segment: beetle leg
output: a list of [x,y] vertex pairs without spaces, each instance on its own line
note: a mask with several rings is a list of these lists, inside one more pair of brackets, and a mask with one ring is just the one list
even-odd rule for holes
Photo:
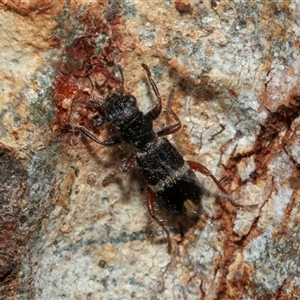
[[93,126],[97,128],[101,126],[105,123],[106,123],[105,112],[105,104],[97,100],[82,101],[84,100],[79,99],[78,102],[86,106],[87,107],[93,108],[97,110],[98,114],[97,116],[93,118]]
[[181,122],[178,117],[173,110],[170,109],[169,113],[174,117],[177,122],[176,124],[169,126],[164,128],[158,132],[157,133],[158,137],[162,137],[163,136],[172,134],[180,130],[181,126]]
[[150,110],[146,115],[148,117],[149,115],[151,119],[154,120],[160,115],[162,108],[162,100],[160,94],[156,85],[154,81],[151,76],[151,73],[147,65],[146,64],[142,64],[142,66],[146,73],[150,84],[153,90],[158,101],[158,102],[155,107]]
[[173,115],[172,116],[176,121],[176,123],[160,130],[157,134],[159,137],[167,135],[172,134],[178,131],[182,126],[181,122],[179,118],[174,111],[170,107],[174,92],[174,87],[169,94],[167,106],[166,113]]
[[78,127],[84,135],[91,139],[97,143],[104,146],[113,146],[120,145],[122,142],[121,137],[118,135],[113,136],[103,141],[101,141],[89,131],[84,127],[82,126],[78,126]]
[[123,171],[129,171],[135,162],[136,160],[136,156],[135,154],[131,154],[129,158],[127,160],[125,164],[123,165],[122,170]]
[[163,229],[167,235],[168,241],[169,253],[171,249],[171,247],[170,234],[167,228],[164,224],[156,215],[155,211],[154,194],[151,188],[148,187],[147,194],[146,203],[147,201],[147,207],[150,215]]
[[104,111],[105,111],[105,107],[103,103],[97,100],[91,100],[85,101],[81,99],[79,99],[78,102],[86,106],[95,108],[99,108]]
[[203,165],[197,162],[193,161],[187,161],[187,163],[190,168],[199,172],[206,176],[210,177],[221,191],[227,195],[228,195],[227,191],[224,189],[220,183],[212,173]]
[[123,96],[124,90],[124,78],[123,69],[121,65],[117,64],[117,67],[119,72],[121,76],[121,86],[119,90],[121,95],[122,94]]

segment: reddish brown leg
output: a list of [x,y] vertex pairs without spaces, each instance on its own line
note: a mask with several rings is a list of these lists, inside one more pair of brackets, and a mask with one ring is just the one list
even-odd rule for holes
[[88,107],[95,108],[99,109],[99,112],[103,114],[105,114],[105,107],[104,103],[101,102],[97,100],[82,101],[84,100],[80,99],[79,98],[78,102]]
[[82,101],[84,100],[79,99],[78,102],[88,107],[96,109],[98,113],[93,119],[93,126],[97,128],[101,127],[101,126],[108,121],[106,121],[105,112],[105,104],[97,100]]
[[166,113],[171,114],[172,116],[176,121],[176,123],[172,125],[162,129],[157,134],[159,137],[175,133],[176,132],[180,129],[182,125],[180,120],[173,110],[170,108],[173,96],[174,90],[173,88],[168,98]]
[[163,229],[167,235],[169,247],[169,251],[171,250],[170,235],[170,234],[167,228],[163,223],[162,221],[158,219],[155,212],[155,209],[154,204],[155,206],[154,199],[154,194],[152,190],[148,186],[146,202],[147,202],[147,207],[150,215]]
[[121,65],[117,65],[117,67],[120,73],[121,77],[121,82],[120,93],[123,94],[124,92],[124,80],[123,67],[122,69]]
[[146,64],[142,64],[142,66],[146,73],[150,84],[155,94],[158,101],[158,102],[154,108],[149,111],[146,115],[146,116],[150,116],[151,119],[154,120],[160,115],[162,108],[162,102],[160,94],[156,85],[154,81],[151,76],[151,73],[147,65]]
[[[121,137],[117,135],[110,137],[107,139],[103,141],[101,141],[89,131],[84,127],[82,126],[75,126],[80,129],[83,134],[97,143],[101,145],[108,146],[113,146],[120,145],[122,142]],[[75,127],[74,125],[73,127]]]
[[174,118],[177,122],[176,124],[169,126],[165,128],[164,128],[158,132],[157,133],[157,134],[159,137],[172,134],[176,132],[180,129],[182,125],[180,120],[173,110],[170,109],[168,113],[170,113]]
[[187,163],[190,168],[199,172],[206,176],[210,177],[215,183],[220,190],[227,195],[228,195],[227,191],[224,189],[220,183],[210,171],[203,165],[197,162],[193,161],[187,161]]
[[127,160],[123,167],[122,166],[122,171],[129,171],[135,162],[136,158],[135,154],[132,154]]

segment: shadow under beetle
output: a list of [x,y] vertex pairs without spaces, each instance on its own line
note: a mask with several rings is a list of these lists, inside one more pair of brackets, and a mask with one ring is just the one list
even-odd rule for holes
[[98,111],[98,117],[94,119],[94,126],[98,127],[108,123],[116,129],[117,134],[109,137],[102,141],[100,140],[83,126],[78,126],[82,133],[97,143],[104,146],[116,146],[122,143],[130,144],[135,147],[135,152],[128,158],[123,170],[127,171],[133,166],[137,167],[140,172],[145,179],[148,185],[146,203],[151,216],[165,231],[170,243],[170,233],[165,223],[160,219],[155,210],[155,201],[165,208],[169,213],[176,217],[184,217],[192,220],[196,222],[199,218],[201,210],[201,199],[204,193],[204,189],[193,171],[194,169],[211,178],[222,192],[228,195],[226,191],[220,183],[206,167],[199,163],[194,161],[185,161],[181,155],[165,136],[177,132],[181,127],[181,122],[176,114],[170,107],[172,96],[172,92],[169,98],[166,112],[174,118],[176,123],[164,128],[158,132],[154,132],[153,127],[153,121],[158,118],[162,110],[162,102],[160,94],[147,65],[142,64],[143,69],[146,71],[149,82],[153,90],[158,102],[150,111],[145,114],[138,108],[136,98],[132,95],[128,95],[124,94],[124,77],[122,69],[119,65],[118,68],[122,78],[121,87],[116,92],[112,92],[105,98],[104,102],[94,101],[85,102],[86,105],[93,107]]

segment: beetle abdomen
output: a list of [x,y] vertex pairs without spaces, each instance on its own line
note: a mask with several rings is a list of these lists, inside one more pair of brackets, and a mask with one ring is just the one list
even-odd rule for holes
[[165,208],[169,210],[174,214],[181,215],[185,215],[193,219],[198,219],[202,207],[201,204],[201,199],[203,194],[203,190],[197,178],[192,170],[188,169],[183,175],[167,184],[161,184],[153,187],[153,191]]
[[137,157],[137,163],[140,168],[140,171],[155,194],[166,209],[177,215],[186,215],[194,219],[198,218],[201,207],[201,201],[203,190],[195,174],[188,166],[180,154],[172,144],[168,140],[164,138],[154,151],[145,155],[141,155]]

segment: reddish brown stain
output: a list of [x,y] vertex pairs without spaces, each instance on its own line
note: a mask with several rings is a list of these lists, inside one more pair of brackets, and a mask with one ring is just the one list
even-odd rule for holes
[[[111,67],[115,66],[110,63],[115,61],[116,52],[118,45],[122,44],[122,25],[120,19],[114,18],[108,23],[103,13],[104,8],[102,3],[96,3],[79,16],[79,20],[86,29],[86,34],[77,38],[65,49],[61,65],[59,69],[60,73],[55,77],[53,93],[56,109],[56,129],[63,129],[68,125],[84,125],[90,129],[91,116],[80,101],[85,101],[99,99],[99,100],[113,88],[118,88],[120,81],[113,76]],[[106,40],[101,44],[96,40],[100,33],[107,36]]]
[[95,44],[94,46],[95,40],[94,35],[85,35],[87,36],[80,37],[75,39],[71,45],[71,46],[66,49],[67,56],[72,59],[77,60],[78,60],[89,57],[95,49]]
[[[289,97],[285,104],[279,106],[275,112],[270,112],[264,123],[260,126],[260,130],[252,150],[241,153],[234,154],[229,160],[225,167],[228,173],[236,180],[238,180],[237,185],[246,184],[240,180],[237,171],[237,164],[244,158],[252,156],[254,157],[256,167],[251,176],[247,181],[255,182],[261,178],[262,179],[267,173],[270,160],[280,151],[284,151],[284,147],[287,145],[291,131],[291,123],[300,115],[300,97]],[[284,132],[283,138],[281,138],[281,133]]]
[[175,7],[178,12],[183,13],[191,13],[193,12],[193,8],[191,4],[184,1],[178,0],[176,0],[175,3]]
[[[295,119],[299,117],[300,113],[300,98],[298,95],[299,90],[294,89],[287,98],[284,104],[280,105],[275,112],[270,112],[264,123],[260,127],[260,131],[252,149],[248,151],[233,154],[226,165],[224,166],[228,176],[235,182],[235,186],[243,186],[248,180],[256,184],[260,181],[264,181],[267,179],[269,167],[271,160],[285,150],[293,133],[292,125]],[[219,271],[222,275],[220,284],[218,287],[218,295],[219,299],[233,299],[234,295],[243,295],[246,291],[248,278],[252,276],[247,272],[233,282],[227,280],[228,269],[235,257],[237,252],[246,247],[252,239],[262,234],[257,227],[258,217],[253,223],[250,232],[245,236],[241,238],[237,236],[233,233],[233,220],[232,213],[228,214],[226,210],[222,210],[218,220],[221,229],[227,238],[224,244],[224,255],[219,263],[220,267]],[[300,199],[298,191],[300,187],[299,182],[300,169],[298,164],[291,158],[294,164],[293,173],[292,177],[290,181],[294,189],[294,193],[286,209],[283,221],[279,226],[282,229],[274,231],[274,239],[278,241],[286,236],[287,232],[293,232],[290,224],[292,211],[299,206],[296,199]],[[243,160],[242,159],[253,156],[255,164],[255,169],[250,177],[245,182],[239,177],[237,165]],[[278,291],[278,295],[282,300],[286,294],[282,289]],[[266,299],[263,297],[270,297],[267,293],[259,299]],[[294,244],[291,244],[290,249],[296,248]],[[292,237],[287,240],[294,241]],[[295,250],[295,256],[298,251]]]
[[9,10],[15,13],[19,14],[23,16],[27,16],[31,14],[32,13],[43,13],[48,10],[52,8],[53,8],[53,2],[50,0],[45,0],[41,1],[37,0],[24,1],[18,0],[10,0],[6,1],[1,1],[0,5],[0,9]]
[[[53,94],[55,100],[56,110],[56,119],[57,123],[60,128],[64,127],[67,122],[69,122],[72,104],[73,99],[78,92],[78,88],[74,83],[68,82],[68,78],[64,76],[57,76],[55,80],[55,88]],[[71,103],[68,105],[66,105],[65,101],[70,101]],[[69,99],[71,100],[66,100]]]

